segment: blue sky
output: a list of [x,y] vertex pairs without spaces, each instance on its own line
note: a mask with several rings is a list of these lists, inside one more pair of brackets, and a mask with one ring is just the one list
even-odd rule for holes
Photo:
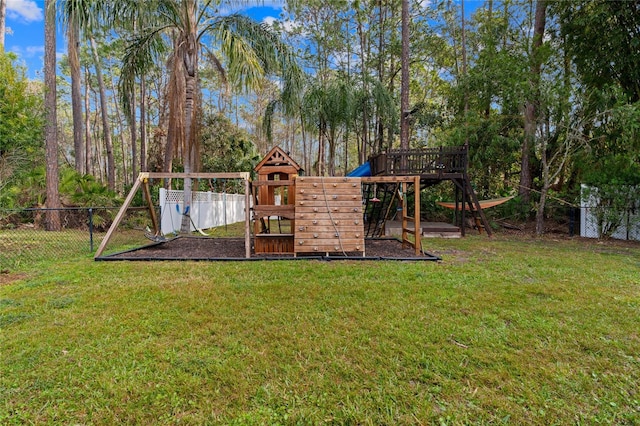
[[[44,0],[7,0],[7,33],[5,37],[5,50],[17,54],[21,63],[26,66],[28,78],[42,79],[42,72],[44,48]],[[273,20],[279,17],[284,0],[263,0],[262,1],[250,2],[245,1],[237,2],[238,10],[250,16],[260,22]],[[60,25],[58,25],[57,45],[58,57],[66,53],[65,36]],[[480,5],[483,0],[466,0],[467,14]],[[425,7],[431,0],[421,0]],[[230,0],[228,4],[233,4],[235,0]],[[257,3],[261,6],[250,6]]]
[[[42,79],[42,73],[44,50],[44,0],[7,0],[7,33],[5,37],[5,51],[15,53],[19,58],[19,62],[27,67],[27,76],[31,78]],[[260,7],[247,7],[246,1],[242,3],[244,8],[243,12],[261,22],[268,18],[277,18],[280,12],[282,3],[277,1],[262,1]],[[57,45],[58,57],[66,53],[65,35],[58,24]]]

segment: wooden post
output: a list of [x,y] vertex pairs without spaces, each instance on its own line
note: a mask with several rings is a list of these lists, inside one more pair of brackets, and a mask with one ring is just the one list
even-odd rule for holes
[[250,188],[250,182],[248,178],[245,178],[244,183],[245,181],[245,257],[250,259],[251,251],[251,246],[250,223],[250,203],[251,199]]
[[151,218],[155,236],[158,236],[160,233],[160,229],[157,218],[155,210],[153,204],[149,187],[148,178],[143,178],[142,185],[143,190],[144,194],[149,210]]
[[402,200],[402,242],[403,248],[408,241],[407,224],[408,223],[407,216],[407,198],[406,194],[407,186],[406,182],[401,182]]
[[415,176],[414,179],[414,237],[415,237],[414,244],[415,254],[416,256],[420,255],[421,247],[420,216],[420,176]]

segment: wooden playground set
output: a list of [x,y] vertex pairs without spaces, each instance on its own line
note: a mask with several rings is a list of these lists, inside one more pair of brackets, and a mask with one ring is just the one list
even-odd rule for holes
[[135,183],[96,252],[95,259],[104,260],[103,252],[136,194],[141,188],[149,213],[156,245],[167,242],[161,231],[149,184],[149,179],[232,179],[241,181],[244,187],[245,201],[244,226],[244,258],[267,258],[271,256],[323,256],[367,258],[367,242],[385,236],[385,226],[394,217],[399,225],[400,241],[403,247],[410,247],[415,258],[425,255],[421,245],[420,194],[422,189],[448,180],[455,185],[455,200],[450,204],[454,211],[454,220],[463,236],[466,213],[472,215],[479,230],[483,229],[491,236],[491,231],[476,195],[469,182],[467,171],[468,157],[466,147],[442,147],[433,149],[393,150],[370,157],[369,161],[345,177],[304,177],[302,168],[284,151],[276,145],[254,169],[258,179],[252,182],[249,173],[141,173]]

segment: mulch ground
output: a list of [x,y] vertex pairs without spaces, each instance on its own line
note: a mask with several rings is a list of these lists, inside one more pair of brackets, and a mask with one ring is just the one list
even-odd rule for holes
[[[133,250],[102,257],[101,260],[245,260],[244,238],[215,238],[193,237],[179,237],[165,242],[152,244]],[[403,247],[402,243],[395,239],[373,239],[365,241],[365,249],[366,259],[382,260],[393,259],[401,260],[405,259],[416,260],[440,260],[436,257],[425,252],[416,258],[413,247],[407,246]],[[298,255],[298,258],[352,259],[363,259],[362,253],[330,253],[329,257],[314,255]],[[257,255],[252,250],[251,259],[281,259],[294,258],[293,254],[275,254],[267,255],[263,254]]]

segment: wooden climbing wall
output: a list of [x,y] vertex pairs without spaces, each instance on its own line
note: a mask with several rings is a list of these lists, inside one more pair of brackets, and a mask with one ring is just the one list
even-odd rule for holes
[[363,224],[361,178],[327,177],[297,177],[295,188],[295,212],[294,253],[347,253],[360,252],[364,257],[364,228]]

